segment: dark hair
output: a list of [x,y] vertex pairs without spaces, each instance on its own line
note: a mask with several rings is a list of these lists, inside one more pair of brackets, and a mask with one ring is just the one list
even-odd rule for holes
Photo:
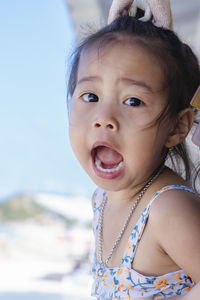
[[[68,84],[68,96],[71,97],[75,89],[79,62],[82,51],[95,45],[98,49],[112,43],[116,43],[128,38],[129,43],[134,42],[138,43],[152,53],[159,60],[162,67],[165,81],[164,89],[166,89],[167,98],[166,105],[157,120],[158,122],[165,116],[175,119],[178,113],[185,108],[189,107],[192,98],[200,83],[200,69],[198,61],[196,57],[189,46],[182,42],[173,31],[155,26],[150,22],[142,22],[133,17],[128,16],[124,16],[118,18],[110,24],[85,39],[73,54],[73,59]],[[184,175],[180,174],[195,188],[199,171],[199,168],[192,166],[188,156],[185,143],[183,142],[173,147],[173,150],[168,152],[167,158],[170,158],[172,168],[179,173],[183,173],[183,169],[185,170]]]

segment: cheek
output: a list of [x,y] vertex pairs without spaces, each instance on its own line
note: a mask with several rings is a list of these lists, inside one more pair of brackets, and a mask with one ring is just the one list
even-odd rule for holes
[[74,101],[72,99],[70,104],[69,111],[69,121],[70,125],[75,123],[76,119],[77,121],[80,114],[78,110],[77,103]]
[[130,133],[129,132],[129,136],[131,135],[132,136],[131,141],[132,146],[129,147],[133,149],[135,148],[135,152],[136,150],[138,154],[138,157],[144,156],[145,157],[150,157],[153,155],[162,155],[162,154],[167,137],[166,131],[162,129],[162,130],[156,126],[148,128],[145,128],[141,126],[140,128],[136,128],[132,130],[132,134]]
[[82,124],[85,124],[86,126],[87,122],[86,121],[88,120],[89,112],[87,103],[85,103],[82,101],[76,100],[72,100],[70,107],[70,117],[69,119],[70,125],[77,126],[81,126],[82,128]]
[[80,131],[75,129],[77,128],[73,126],[70,126],[69,129],[69,137],[71,146],[74,153],[77,159],[80,161],[81,155],[81,149],[83,149],[83,147],[81,139]]
[[80,118],[76,111],[75,107],[71,106],[70,108],[69,121],[69,136],[71,145],[74,152],[76,152],[76,150],[80,141],[81,128],[80,125]]
[[148,129],[152,123],[156,118],[158,115],[157,111],[152,111],[152,109],[148,107],[140,107],[131,109],[129,108],[131,107],[127,108],[124,115],[124,119],[126,120],[127,126],[128,128],[132,128],[136,131],[143,131],[144,128]]
[[84,169],[87,167],[87,163],[90,158],[88,151],[86,151],[87,147],[87,144],[84,138],[83,139],[84,135],[83,136],[82,131],[76,129],[76,127],[72,126],[70,126],[69,133],[70,141],[73,152],[76,158],[80,164]]
[[83,149],[87,148],[86,147],[86,138],[85,140],[86,133],[85,126],[82,125],[85,123],[81,116],[83,115],[76,112],[78,111],[75,109],[73,110],[71,110],[69,122],[69,137],[72,149],[75,155],[79,161],[83,155]]

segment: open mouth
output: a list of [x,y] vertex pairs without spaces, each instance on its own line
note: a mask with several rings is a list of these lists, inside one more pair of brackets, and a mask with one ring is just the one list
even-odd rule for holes
[[106,174],[114,174],[112,175],[119,173],[119,171],[121,171],[124,164],[122,155],[118,152],[110,147],[102,145],[95,147],[92,151],[92,155],[95,166],[97,170]]
[[102,163],[96,156],[95,159],[95,164],[98,170],[99,168],[99,170],[104,172],[106,173],[118,171],[122,166],[123,164],[122,160],[119,164],[112,165],[109,165]]

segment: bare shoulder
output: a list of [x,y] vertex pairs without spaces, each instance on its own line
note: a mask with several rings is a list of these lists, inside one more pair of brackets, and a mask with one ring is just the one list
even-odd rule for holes
[[167,217],[168,221],[170,219],[168,218],[178,217],[182,217],[184,216],[190,219],[191,217],[194,221],[194,216],[198,216],[199,218],[200,212],[200,198],[198,195],[183,189],[170,189],[163,192],[153,201],[151,209],[151,214],[154,220],[160,222],[165,222]]
[[199,213],[200,203],[200,197],[195,192],[187,191],[187,189],[190,189],[187,184],[179,175],[169,168],[166,168],[159,178],[161,179],[157,190],[159,189],[163,190],[154,200],[151,208],[151,212],[156,219],[164,222],[165,218],[170,216],[186,213],[189,217],[192,210],[197,212],[195,213]]
[[156,198],[152,204],[149,217],[155,231],[155,236],[160,248],[182,269],[189,275],[192,277],[195,282],[200,281],[200,273],[199,275],[200,264],[200,198],[195,194],[184,190],[174,189],[172,190],[168,190],[162,193]]

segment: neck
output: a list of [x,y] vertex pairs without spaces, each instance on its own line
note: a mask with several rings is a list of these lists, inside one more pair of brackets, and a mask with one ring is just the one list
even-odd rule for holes
[[[158,169],[151,174],[148,178],[137,184],[133,185],[127,189],[125,189],[118,191],[106,191],[108,199],[108,202],[117,208],[118,207],[119,208],[125,204],[133,203],[137,198],[139,194],[142,190],[157,173],[161,173],[163,169],[163,167],[159,167],[159,169]],[[151,186],[148,189],[150,192],[152,187]],[[157,179],[156,177],[155,181]]]

